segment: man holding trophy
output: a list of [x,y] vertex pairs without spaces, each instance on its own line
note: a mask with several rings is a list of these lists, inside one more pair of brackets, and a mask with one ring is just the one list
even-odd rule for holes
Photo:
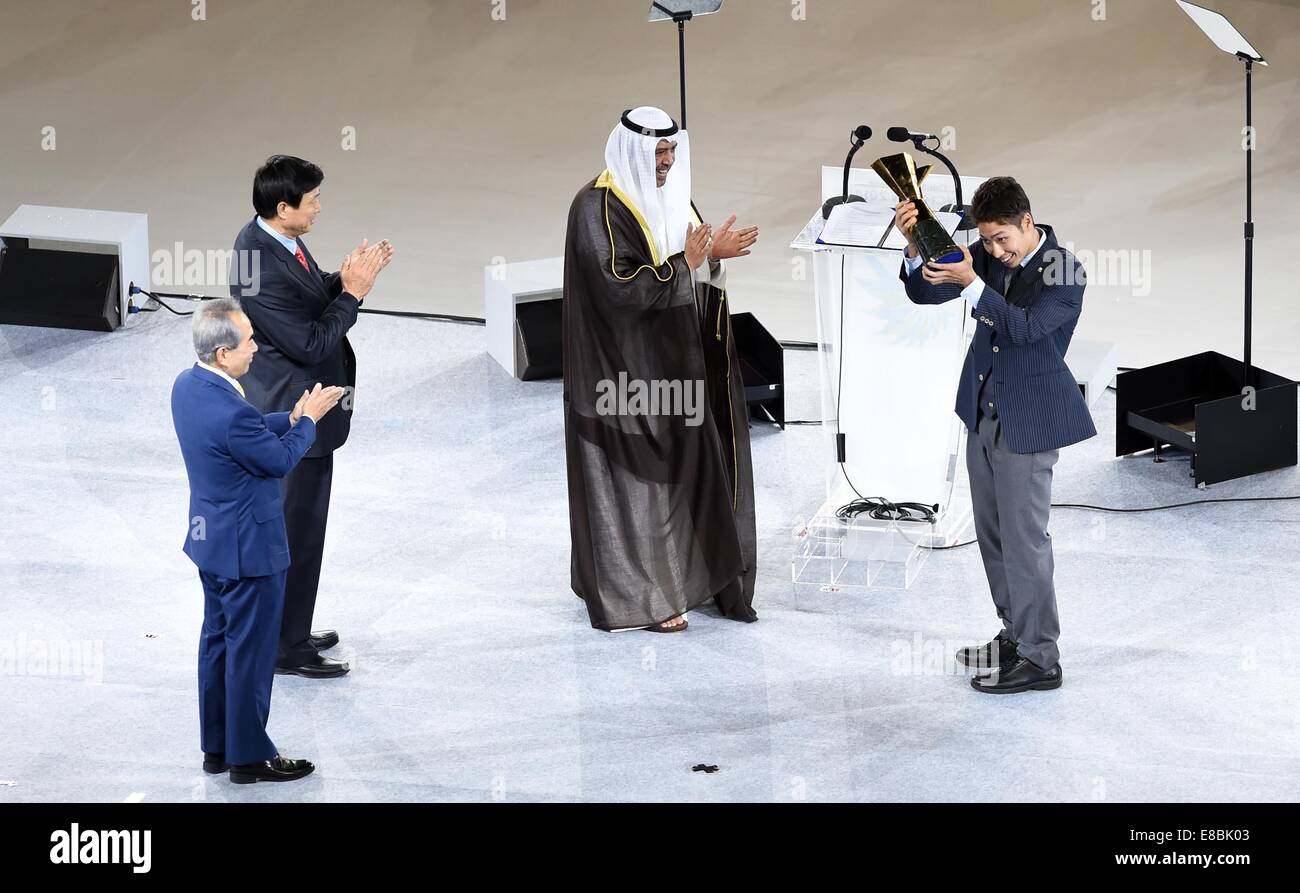
[[960,649],[957,661],[983,671],[970,681],[978,692],[1001,694],[1060,688],[1063,679],[1057,644],[1059,629],[1049,520],[1052,474],[1060,449],[1096,435],[1088,408],[1064,359],[1082,309],[1086,273],[1072,254],[1060,247],[1052,227],[1036,224],[1024,189],[1010,176],[987,180],[974,195],[971,212],[981,237],[973,251],[956,245],[957,256],[934,232],[947,236],[921,200],[918,182],[888,183],[904,199],[896,208],[895,225],[909,238],[902,275],[908,297],[916,304],[939,304],[959,298],[967,302],[978,325],[961,374],[956,411],[968,429],[967,462],[977,536],[992,598],[1004,628],[989,644]]

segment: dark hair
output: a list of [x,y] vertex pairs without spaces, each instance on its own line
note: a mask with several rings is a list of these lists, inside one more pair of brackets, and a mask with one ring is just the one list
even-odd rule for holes
[[253,205],[259,216],[265,219],[270,219],[276,216],[279,202],[285,202],[295,209],[299,206],[304,195],[319,186],[324,178],[323,171],[315,164],[293,156],[273,155],[256,171],[253,187]]
[[1001,223],[1018,226],[1022,225],[1025,213],[1032,213],[1029,199],[1020,184],[1013,177],[996,177],[988,180],[978,188],[972,201],[971,213],[976,223]]

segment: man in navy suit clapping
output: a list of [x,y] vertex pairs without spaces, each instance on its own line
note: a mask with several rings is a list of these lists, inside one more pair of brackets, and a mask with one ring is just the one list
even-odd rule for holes
[[[991,594],[1004,629],[987,645],[960,649],[956,656],[960,663],[994,672],[976,675],[970,682],[977,691],[999,694],[1059,688],[1063,680],[1057,644],[1059,625],[1053,577],[1054,559],[1048,526],[1053,468],[1061,448],[1095,436],[1096,430],[1083,397],[1064,359],[1081,312],[1086,281],[1084,270],[1071,253],[1060,247],[1052,227],[1036,224],[1024,189],[1011,177],[996,177],[983,184],[973,198],[971,213],[982,237],[973,253],[962,246],[963,260],[951,264],[923,263],[909,237],[902,274],[910,300],[921,305],[964,299],[978,325],[961,375],[956,410],[968,429],[967,458],[976,531]],[[906,201],[896,209],[896,226],[906,235],[918,219],[916,206]]]
[[289,554],[279,482],[297,465],[316,438],[317,423],[341,400],[343,388],[316,386],[302,393],[292,411],[264,415],[247,401],[238,379],[246,374],[258,349],[250,322],[234,299],[208,301],[195,312],[191,331],[198,362],[178,376],[172,390],[172,414],[190,485],[189,530],[183,549],[198,568],[206,599],[199,652],[199,701],[204,770],[214,774],[229,769],[232,782],[289,781],[305,776],[315,768],[309,761],[282,758],[266,733]]

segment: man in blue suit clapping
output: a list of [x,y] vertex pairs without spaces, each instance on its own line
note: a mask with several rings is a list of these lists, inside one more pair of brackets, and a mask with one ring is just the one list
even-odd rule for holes
[[251,324],[235,299],[207,301],[193,315],[192,336],[199,362],[179,375],[172,390],[172,414],[190,485],[189,530],[183,549],[198,567],[205,597],[198,667],[203,770],[213,774],[229,769],[232,782],[287,781],[303,777],[315,769],[307,760],[282,758],[266,733],[289,554],[279,483],[299,462],[315,440],[317,423],[339,402],[344,389],[315,387],[304,392],[291,412],[263,414],[247,402],[238,379],[248,372],[257,348]]
[[[1084,270],[1072,254],[1059,245],[1053,228],[1035,222],[1026,193],[1012,177],[996,177],[983,184],[973,198],[971,213],[982,237],[972,253],[963,246],[963,260],[951,264],[923,263],[909,237],[902,274],[910,300],[919,304],[938,304],[961,298],[978,324],[962,373],[955,410],[968,429],[967,461],[976,531],[991,594],[1004,629],[989,644],[961,649],[956,658],[967,666],[993,671],[972,677],[971,684],[978,692],[1001,694],[1060,688],[1063,680],[1057,644],[1059,633],[1051,537],[1048,532],[1053,468],[1061,448],[1095,436],[1096,430],[1083,397],[1064,359],[1081,312],[1086,282]],[[897,207],[896,224],[902,233],[909,234],[918,216],[915,205],[906,201]]]

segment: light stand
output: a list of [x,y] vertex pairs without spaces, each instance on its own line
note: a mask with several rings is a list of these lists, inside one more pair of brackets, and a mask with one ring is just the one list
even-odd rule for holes
[[1176,1],[1218,48],[1244,62],[1246,78],[1246,220],[1243,231],[1245,252],[1243,357],[1241,362],[1212,351],[1121,374],[1116,381],[1116,456],[1153,448],[1159,462],[1163,446],[1171,445],[1192,453],[1192,475],[1199,486],[1297,465],[1297,381],[1252,366],[1253,291],[1253,156],[1256,144],[1253,128],[1253,65],[1268,65],[1264,58],[1222,14],[1183,0]]
[[680,119],[680,128],[685,130],[687,126],[686,77],[685,60],[685,24],[697,16],[713,14],[720,10],[723,0],[655,0],[651,5],[648,21],[672,21],[677,24],[679,49]]

